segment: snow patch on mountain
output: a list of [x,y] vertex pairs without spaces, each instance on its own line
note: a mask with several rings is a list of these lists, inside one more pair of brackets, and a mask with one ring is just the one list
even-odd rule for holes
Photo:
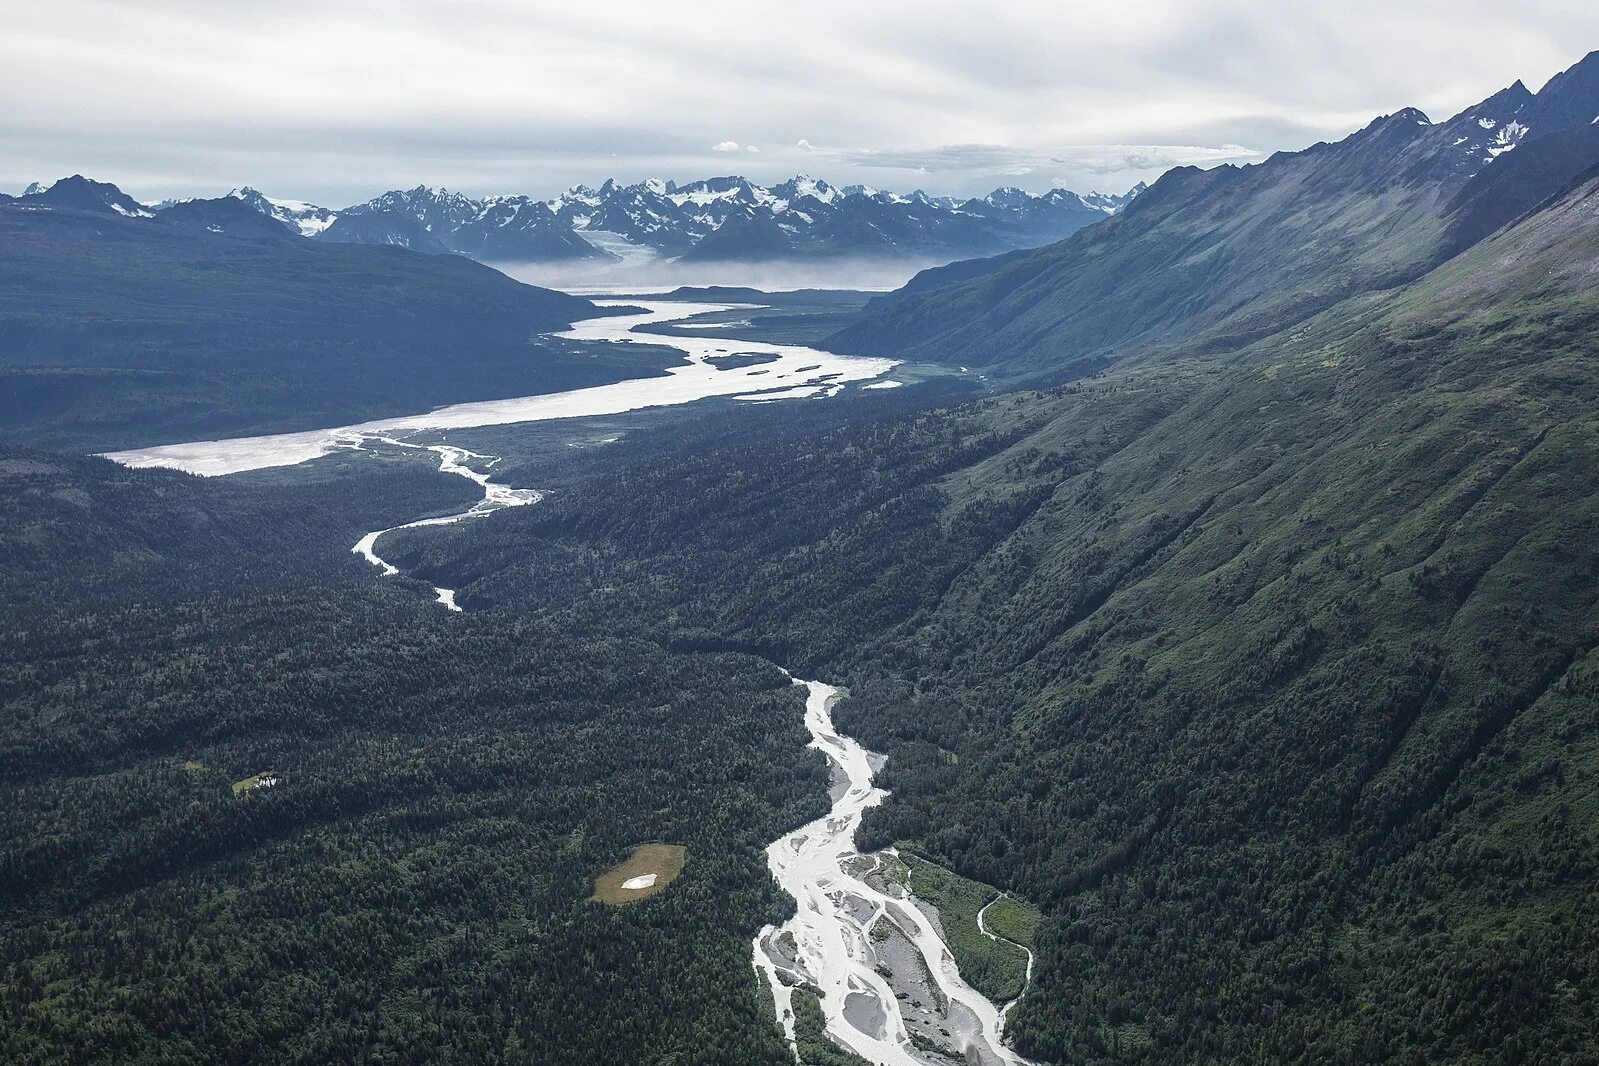
[[302,237],[316,237],[337,219],[337,213],[326,208],[302,201],[268,197],[252,187],[244,186],[232,190],[226,195],[245,202],[263,214],[283,222],[297,229]]
[[1083,196],[1060,188],[1037,196],[1015,187],[1000,188],[979,199],[960,200],[917,190],[909,195],[858,185],[840,188],[805,173],[768,187],[733,174],[681,184],[655,177],[628,186],[609,179],[596,189],[579,184],[546,201],[518,195],[475,198],[443,188],[423,185],[389,192],[338,211],[300,200],[270,197],[246,185],[227,194],[313,239],[404,246],[435,253],[452,251],[490,262],[640,261],[683,258],[710,261],[845,257],[916,257],[944,261],[1046,244],[1122,209],[1143,187],[1118,195],[1098,192]]

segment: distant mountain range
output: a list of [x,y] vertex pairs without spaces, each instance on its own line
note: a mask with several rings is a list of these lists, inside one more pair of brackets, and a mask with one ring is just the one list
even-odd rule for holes
[[[1055,190],[1036,196],[1016,188],[1000,188],[982,198],[935,197],[919,190],[906,196],[858,185],[840,188],[804,175],[767,188],[736,175],[687,183],[653,180],[625,186],[610,179],[596,189],[580,185],[551,200],[506,195],[477,199],[439,188],[398,189],[341,210],[271,197],[247,186],[213,200],[170,200],[145,206],[117,193],[124,210],[154,214],[173,212],[227,232],[285,233],[328,242],[398,246],[433,254],[453,252],[489,262],[554,262],[670,258],[692,263],[798,260],[839,257],[958,259],[1042,246],[1118,212],[1145,188],[1142,184],[1122,195]],[[277,225],[270,232],[253,226],[227,200],[238,201]],[[39,196],[49,191],[36,184],[24,195]]]

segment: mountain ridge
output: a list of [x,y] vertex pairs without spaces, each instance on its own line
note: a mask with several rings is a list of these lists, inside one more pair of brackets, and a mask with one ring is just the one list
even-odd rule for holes
[[[875,302],[865,317],[825,342],[840,352],[862,352],[992,368],[1006,376],[1024,379],[1066,374],[1138,352],[1229,350],[1270,335],[1354,294],[1393,287],[1420,276],[1544,199],[1599,160],[1599,138],[1587,132],[1599,114],[1599,53],[1592,53],[1533,95],[1519,82],[1439,123],[1412,107],[1379,117],[1351,135],[1242,167],[1174,168],[1106,223],[1024,256],[943,269]],[[1546,161],[1540,165],[1499,163],[1525,152]],[[1499,166],[1527,178],[1502,182]]]

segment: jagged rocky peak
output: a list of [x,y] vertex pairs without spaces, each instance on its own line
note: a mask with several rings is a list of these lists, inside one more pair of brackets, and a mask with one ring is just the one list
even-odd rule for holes
[[1458,182],[1466,182],[1501,157],[1532,139],[1560,136],[1599,123],[1599,53],[1591,53],[1581,61],[1550,80],[1538,93],[1533,93],[1519,80],[1435,126],[1402,156],[1400,174],[1405,177],[1445,175]]
[[1026,203],[1033,198],[1026,191],[1016,187],[1001,187],[994,190],[983,199],[991,205],[1003,207],[1015,207]]
[[831,203],[842,195],[841,191],[825,181],[806,174],[798,174],[789,180],[772,187],[772,191],[775,195],[794,200],[807,197],[825,204]]
[[[1099,190],[1077,197],[1085,204],[1109,214],[1113,214],[1123,209],[1139,195],[1148,189],[1147,183],[1140,181],[1125,193],[1115,194]],[[1058,189],[1052,191],[1052,195],[1067,197],[1079,195],[1068,190]]]
[[1528,126],[1541,133],[1599,124],[1599,50],[1595,50],[1550,80],[1535,96],[1525,113],[1525,121]]
[[365,213],[392,213],[404,215],[416,221],[427,231],[448,230],[467,222],[481,213],[483,206],[481,202],[441,186],[436,188],[421,184],[411,189],[389,191],[365,203],[346,208],[342,214],[349,215]]

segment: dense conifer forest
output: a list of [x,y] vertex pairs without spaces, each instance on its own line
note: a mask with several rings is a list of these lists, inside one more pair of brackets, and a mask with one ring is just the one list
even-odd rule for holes
[[[744,655],[678,654],[635,638],[564,634],[541,622],[442,612],[413,582],[377,582],[348,549],[348,528],[394,507],[445,503],[460,487],[419,465],[311,491],[258,487],[33,452],[0,458],[0,542],[11,561],[0,587],[12,612],[0,649],[0,771],[9,800],[0,814],[0,1057],[9,1062],[426,1061],[743,1063],[782,1060],[749,963],[749,930],[783,915],[760,854],[765,842],[826,809],[826,768],[804,750],[800,694],[775,667]],[[654,839],[687,846],[688,864],[669,890],[630,908],[588,902],[596,874]]]

